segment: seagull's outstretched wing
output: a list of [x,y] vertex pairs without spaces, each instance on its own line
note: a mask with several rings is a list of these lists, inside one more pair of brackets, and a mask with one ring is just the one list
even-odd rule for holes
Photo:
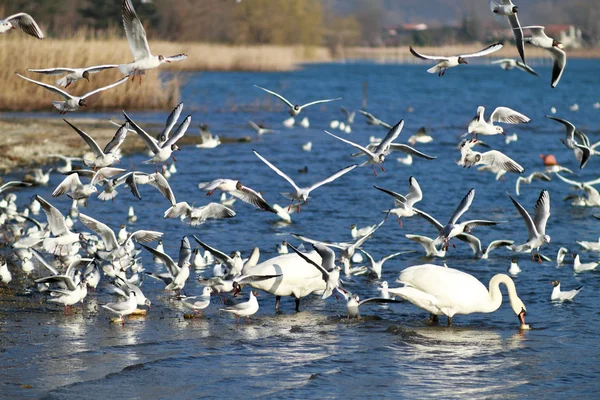
[[44,35],[42,31],[38,25],[35,21],[29,14],[25,13],[18,13],[5,18],[12,23],[10,24],[16,25],[22,30],[26,33],[39,39],[44,39]]
[[31,79],[24,76],[18,73],[16,73],[16,75],[26,80],[36,84],[54,93],[59,95],[68,100],[69,99],[73,98],[73,96],[72,96],[66,92],[54,86]]
[[444,56],[432,56],[426,55],[419,53],[410,46],[409,49],[412,54],[416,57],[421,59],[428,60],[441,61],[448,60],[448,57]]
[[503,47],[503,43],[497,43],[489,46],[477,52],[468,54],[462,54],[458,56],[462,58],[467,58],[478,57],[490,54],[499,50]]
[[147,58],[151,56],[151,54],[147,40],[145,30],[135,11],[131,0],[123,0],[122,7],[122,16],[124,28],[129,44],[130,49],[135,61]]

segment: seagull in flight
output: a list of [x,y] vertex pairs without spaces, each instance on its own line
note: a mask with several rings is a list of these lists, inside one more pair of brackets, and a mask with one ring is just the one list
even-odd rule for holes
[[84,100],[95,94],[112,88],[124,83],[127,79],[126,77],[112,84],[96,89],[81,96],[73,96],[63,90],[51,85],[33,80],[17,73],[17,76],[36,84],[50,91],[63,97],[66,101],[52,101],[52,103],[60,112],[60,114],[65,114],[70,111],[78,111],[80,107],[87,107],[88,105]]
[[533,220],[529,214],[512,196],[508,195],[520,214],[524,221],[528,231],[528,241],[524,244],[516,246],[516,245],[511,246],[511,250],[518,252],[531,252],[533,260],[533,249],[537,250],[538,261],[543,262],[538,249],[545,243],[550,244],[551,240],[550,236],[546,234],[546,224],[550,214],[550,198],[548,190],[542,190],[534,208],[534,216]]
[[536,179],[544,181],[551,181],[551,176],[550,176],[543,172],[536,171],[526,177],[519,177],[516,182],[516,186],[515,191],[517,196],[521,195],[520,194],[520,187],[521,183],[530,184],[531,184],[534,179]]
[[412,175],[409,179],[409,183],[410,187],[409,192],[406,196],[400,194],[377,186],[373,186],[377,189],[394,197],[395,208],[391,209],[389,212],[397,217],[398,222],[401,228],[402,224],[401,218],[414,216],[416,213],[415,209],[413,208],[416,203],[423,199],[423,195],[421,189],[416,179]]
[[492,150],[482,153],[472,150],[472,147],[477,143],[472,141],[468,141],[464,139],[461,146],[461,158],[458,162],[459,165],[470,168],[474,165],[482,165],[491,166],[491,167],[504,170],[508,172],[522,173],[525,169],[515,161],[501,152],[496,150]]
[[401,120],[391,129],[383,140],[371,151],[364,147],[355,143],[337,136],[325,131],[329,135],[337,139],[349,144],[356,148],[369,157],[369,159],[360,165],[363,166],[368,164],[372,165],[374,174],[377,175],[375,168],[375,164],[379,165],[380,169],[385,172],[383,165],[386,153],[389,149],[391,144],[400,134],[404,126],[404,120]]
[[44,39],[44,35],[40,28],[33,18],[29,14],[21,12],[0,20],[0,34],[5,33],[18,27],[24,32],[30,35],[39,39]]
[[437,158],[420,152],[413,148],[405,144],[397,143],[392,143],[400,134],[404,125],[404,120],[402,120],[392,128],[381,142],[377,143],[371,143],[365,147],[358,144],[325,131],[325,133],[358,149],[360,152],[352,155],[355,156],[367,155],[369,159],[361,164],[360,166],[371,164],[373,169],[374,175],[377,175],[375,168],[375,165],[379,165],[380,169],[385,172],[383,165],[386,156],[390,153],[395,150],[404,152],[408,154],[413,155],[430,160]]
[[381,126],[388,130],[388,131],[392,129],[392,126],[385,122],[377,118],[372,114],[366,111],[360,110],[359,111],[360,113],[367,118],[367,124],[377,126]]
[[424,55],[419,53],[411,47],[409,47],[411,53],[416,57],[425,60],[430,60],[438,62],[435,66],[427,70],[427,72],[432,74],[436,73],[440,76],[443,76],[448,68],[455,67],[461,64],[468,64],[466,59],[476,57],[487,55],[499,50],[504,46],[500,42],[489,46],[475,53],[467,54],[463,54],[455,56],[434,56]]
[[511,70],[515,68],[515,67],[538,77],[541,76],[528,65],[519,60],[511,59],[502,59],[500,60],[492,61],[491,64],[499,64],[502,69],[507,70]]
[[245,186],[238,180],[226,179],[220,178],[222,179],[217,179],[210,182],[202,182],[198,184],[198,188],[207,192],[206,196],[210,196],[217,190],[228,193],[234,197],[265,211],[276,212],[262,197],[258,192],[249,187]]
[[[581,152],[580,169],[583,169],[593,154],[597,154],[590,146],[589,140],[585,134],[577,129],[572,123],[566,120],[546,115],[546,118],[548,118],[558,122],[564,125],[566,129],[566,136],[564,139],[560,139],[563,144],[569,149],[578,150]],[[576,134],[581,143],[579,143],[574,139]]]
[[485,111],[485,107],[479,105],[476,116],[471,121],[468,126],[468,133],[472,135],[476,135],[477,139],[479,134],[484,135],[495,135],[500,134],[505,135],[503,128],[499,126],[494,125],[494,122],[513,124],[528,123],[532,120],[530,118],[518,112],[507,107],[497,107],[492,113],[486,122],[484,115]]
[[315,267],[321,272],[323,280],[326,284],[326,288],[321,299],[325,299],[332,295],[334,289],[338,289],[342,285],[339,278],[341,270],[341,267],[335,265],[335,252],[325,244],[321,243],[314,243],[313,247],[317,252],[321,258],[321,265],[316,263],[299,250],[287,242],[288,247],[292,249],[296,253],[304,260]]
[[258,151],[253,150],[254,154],[280,176],[290,183],[294,189],[294,192],[280,193],[285,197],[292,201],[288,209],[290,208],[294,201],[298,201],[297,207],[297,211],[300,212],[300,206],[306,204],[309,197],[310,192],[325,184],[333,181],[357,167],[357,164],[353,164],[338,171],[336,173],[325,179],[316,183],[309,187],[300,188],[293,180],[257,152]]
[[103,150],[101,149],[93,138],[83,131],[75,126],[65,119],[63,120],[76,131],[91,149],[93,153],[93,159],[89,159],[83,158],[83,164],[88,167],[99,168],[112,166],[115,162],[120,163],[120,160],[118,156],[118,151],[125,139],[130,125],[126,123],[119,128],[109,143],[105,146]]
[[546,27],[542,26],[528,26],[521,29],[529,29],[531,33],[531,36],[525,37],[523,39],[525,43],[528,43],[534,46],[542,48],[549,52],[554,61],[553,64],[551,86],[554,89],[558,84],[565,68],[567,59],[566,54],[562,49],[564,48],[563,44],[547,36],[544,31]]
[[261,125],[249,120],[248,122],[251,127],[256,131],[259,136],[269,133],[276,133],[280,131],[266,128]]
[[[471,233],[471,229],[477,226],[491,226],[496,225],[501,222],[496,221],[482,220],[471,220],[459,223],[458,220],[469,208],[474,198],[475,193],[475,189],[471,189],[463,199],[451,217],[446,225],[442,227],[436,239],[434,240],[433,245],[436,246],[440,243],[444,243],[442,249],[448,250],[449,244],[449,240],[454,237],[463,233]],[[414,210],[420,215],[429,220],[435,225],[436,225],[433,221],[437,222],[422,211]]]
[[180,54],[168,57],[160,55],[156,56],[151,54],[144,27],[136,13],[131,0],[123,0],[122,7],[122,17],[125,32],[134,61],[130,63],[118,65],[119,71],[128,77],[131,75],[133,80],[138,74],[140,85],[145,71],[151,69],[159,67],[163,63],[170,63],[176,61],[181,61],[187,58],[187,54]]
[[172,136],[167,139],[162,143],[147,133],[140,127],[123,111],[124,116],[131,127],[140,137],[153,154],[152,158],[143,163],[154,163],[156,166],[156,172],[158,172],[158,164],[167,162],[171,156],[175,162],[176,160],[172,153],[179,150],[179,147],[175,144],[180,138],[184,136],[191,122],[191,117],[189,114],[182,123],[181,123]]
[[515,40],[517,49],[524,66],[525,64],[523,34],[517,14],[518,12],[518,7],[513,4],[511,0],[490,0],[490,9],[494,14],[507,17],[508,21],[511,26]]
[[116,68],[118,65],[100,65],[98,66],[93,66],[82,68],[70,68],[64,67],[41,69],[28,69],[28,71],[48,75],[58,75],[67,74],[57,80],[56,84],[67,89],[71,84],[85,78],[90,83],[90,74],[94,74],[109,69]]
[[340,100],[341,98],[330,99],[318,100],[302,105],[295,105],[293,104],[281,95],[273,91],[264,88],[257,85],[253,85],[256,87],[278,98],[286,104],[289,108],[289,114],[293,117],[297,115],[305,108],[312,105],[323,103],[332,102],[330,101]]

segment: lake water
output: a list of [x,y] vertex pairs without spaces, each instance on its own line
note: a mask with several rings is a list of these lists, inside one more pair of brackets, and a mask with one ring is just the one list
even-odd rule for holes
[[[426,313],[408,303],[360,308],[364,319],[347,321],[344,301],[313,296],[302,300],[300,313],[295,313],[293,299],[283,298],[280,315],[274,312],[274,296],[262,292],[259,311],[249,324],[236,325],[234,318],[219,312],[217,300],[206,311],[206,319],[183,320],[183,307],[165,294],[162,283],[147,278],[142,288],[154,305],[145,318],[129,320],[124,327],[109,323],[109,316],[99,305],[113,300],[103,284],[86,298],[86,312],[64,317],[60,308],[33,300],[22,310],[23,283],[14,284],[15,306],[2,311],[0,373],[1,397],[90,398],[340,398],[498,398],[597,397],[600,349],[597,343],[600,327],[599,272],[573,273],[572,263],[558,268],[555,262],[537,263],[526,254],[517,256],[522,271],[515,279],[519,295],[527,306],[527,321],[535,329],[520,332],[517,319],[506,301],[496,313],[455,316],[453,328],[429,325]],[[512,239],[521,244],[528,238],[525,226],[506,193],[514,194],[516,174],[505,174],[506,180],[495,181],[493,176],[455,165],[460,153],[455,147],[480,104],[490,112],[497,106],[508,106],[532,118],[530,125],[504,126],[507,134],[518,133],[519,141],[506,145],[503,137],[489,137],[484,140],[524,166],[526,174],[543,169],[539,153],[554,154],[561,164],[577,172],[576,180],[592,180],[600,174],[600,159],[593,158],[581,172],[572,152],[558,140],[565,135],[562,126],[543,117],[555,106],[558,116],[572,121],[595,142],[600,139],[600,110],[591,106],[600,100],[599,60],[570,60],[558,88],[550,89],[550,66],[539,67],[540,79],[518,71],[505,71],[493,66],[471,65],[450,69],[443,78],[427,74],[425,65],[336,64],[307,66],[299,71],[280,73],[201,73],[184,75],[184,113],[193,114],[193,134],[201,121],[209,124],[213,133],[228,137],[253,136],[252,142],[223,145],[211,150],[184,147],[177,155],[179,172],[169,180],[178,200],[201,205],[209,202],[196,183],[223,177],[237,179],[262,192],[269,203],[288,204],[278,193],[289,190],[288,184],[252,154],[254,148],[302,185],[309,185],[354,162],[351,147],[323,133],[331,120],[343,118],[338,108],[360,109],[363,82],[368,81],[368,110],[391,124],[405,118],[405,127],[398,141],[404,142],[422,125],[436,138],[432,144],[416,145],[419,150],[439,157],[435,161],[416,160],[411,167],[396,162],[394,153],[385,161],[386,171],[374,176],[370,167],[356,169],[337,181],[317,189],[290,226],[279,224],[277,217],[237,201],[235,218],[192,227],[178,220],[162,220],[162,214],[169,204],[153,188],[143,187],[141,203],[123,188],[113,204],[91,199],[85,213],[103,220],[116,230],[127,221],[127,206],[134,205],[139,220],[127,228],[163,230],[165,250],[175,258],[182,235],[194,235],[227,253],[239,249],[246,258],[255,245],[261,248],[261,261],[277,255],[275,247],[285,238],[298,245],[291,232],[323,240],[350,241],[350,224],[364,226],[380,222],[393,199],[373,188],[373,184],[406,194],[410,175],[417,178],[425,196],[418,206],[445,223],[469,188],[476,188],[475,201],[465,217],[508,221],[496,227],[475,229],[485,246],[494,239]],[[377,258],[397,251],[416,250],[385,263],[381,280],[364,276],[344,278],[349,289],[363,298],[376,296],[380,281],[394,282],[404,267],[430,262],[466,271],[486,284],[494,274],[505,272],[513,255],[507,248],[494,251],[488,260],[473,260],[471,250],[459,241],[444,259],[426,260],[421,246],[403,237],[408,233],[436,236],[435,229],[421,218],[405,219],[402,229],[391,217],[363,247]],[[561,245],[581,254],[583,262],[598,260],[598,254],[583,251],[575,240],[597,240],[599,230],[594,208],[576,208],[561,199],[574,191],[556,178],[522,186],[519,201],[531,213],[541,189],[549,189],[552,211],[547,230],[553,241],[541,251],[554,259]],[[268,87],[299,103],[321,98],[343,97],[342,101],[306,109],[301,115],[310,118],[310,128],[284,128],[280,123],[288,117],[279,103],[251,85]],[[62,178],[54,174],[49,187],[19,191],[21,205],[37,192],[66,213],[71,204],[67,198],[52,199],[49,194]],[[348,139],[365,144],[371,135],[384,136],[383,128],[368,126],[358,114]],[[563,290],[585,286],[574,302],[551,303],[552,280],[561,279]],[[248,118],[281,130],[279,134],[257,138],[247,124]],[[122,165],[151,172],[154,168],[140,163],[148,157],[139,153],[123,159]],[[132,114],[141,124],[164,121],[168,112]],[[194,272],[185,288],[188,295],[201,292]],[[144,252],[144,264],[149,271],[162,269]],[[301,144],[312,141],[312,152],[301,151]],[[118,117],[118,113],[80,115]],[[296,173],[307,165],[309,174]],[[568,109],[577,102],[577,113]]]

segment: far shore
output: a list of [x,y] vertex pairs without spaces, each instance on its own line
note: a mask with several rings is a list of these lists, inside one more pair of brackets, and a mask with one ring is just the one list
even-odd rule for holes
[[[157,54],[177,54],[183,52],[189,56],[184,61],[169,63],[144,75],[142,86],[137,82],[129,82],[110,90],[110,94],[98,94],[93,97],[94,107],[98,109],[163,110],[170,109],[180,102],[180,87],[182,83],[178,73],[184,71],[255,71],[259,72],[288,71],[301,68],[302,64],[358,61],[362,60],[380,63],[409,64],[424,62],[410,54],[408,46],[371,48],[361,47],[336,48],[334,52],[325,47],[256,45],[252,46],[238,46],[190,42],[170,42],[157,40],[152,43]],[[26,71],[30,68],[45,68],[63,66],[103,65],[123,62],[122,55],[129,55],[129,49],[126,41],[119,37],[97,38],[91,39],[83,33],[64,39],[49,38],[42,41],[22,35],[0,36],[0,84],[0,111],[29,111],[47,110],[50,102],[56,98],[49,91],[16,76],[16,71],[30,78],[54,85],[57,78]],[[124,76],[115,68],[91,76],[90,82],[78,82],[68,89],[70,94],[81,95],[95,89],[115,82]],[[419,48],[420,53],[436,55],[450,55],[474,52],[487,45],[479,43]],[[544,63],[551,64],[551,59],[545,50],[528,46],[526,50],[527,62],[535,66]],[[490,59],[507,58],[516,58],[518,53],[514,46],[508,44],[490,56],[471,61],[475,63],[487,63]],[[600,58],[600,48],[566,50],[569,58]]]

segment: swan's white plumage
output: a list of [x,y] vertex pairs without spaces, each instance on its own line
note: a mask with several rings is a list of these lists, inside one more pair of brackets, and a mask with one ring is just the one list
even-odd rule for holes
[[[325,282],[320,271],[313,266],[303,260],[296,253],[291,253],[278,256],[256,265],[250,268],[244,268],[243,273],[249,275],[277,275],[281,274],[281,276],[261,281],[250,282],[249,285],[277,296],[293,296],[297,298],[304,297],[314,292],[324,291],[326,288]],[[305,254],[317,264],[321,264],[321,259],[317,252],[313,251]]]
[[490,282],[490,291],[478,280],[470,274],[454,269],[428,264],[406,268],[400,275],[398,282],[405,284],[404,288],[389,289],[390,293],[398,296],[435,315],[444,315],[451,317],[456,314],[468,314],[478,312],[489,313],[497,310],[502,302],[502,295],[499,289],[499,283],[505,284],[508,290],[511,306],[516,315],[527,309],[517,295],[514,283],[511,278],[503,274],[495,275]]

